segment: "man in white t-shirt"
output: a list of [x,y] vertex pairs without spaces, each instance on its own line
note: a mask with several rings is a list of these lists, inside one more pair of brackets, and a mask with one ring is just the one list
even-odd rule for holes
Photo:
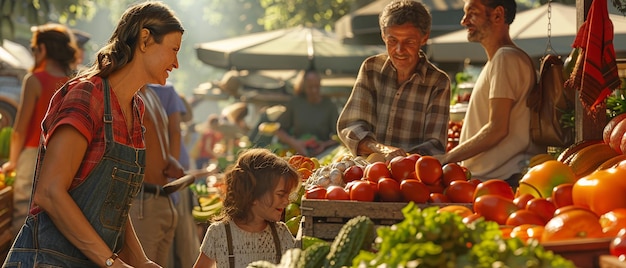
[[491,179],[505,179],[512,187],[517,188],[522,170],[527,165],[527,160],[533,155],[546,148],[540,148],[532,143],[529,134],[530,109],[526,105],[527,95],[535,83],[535,70],[531,58],[513,42],[509,34],[509,27],[515,18],[516,4],[514,0],[465,0],[464,16],[460,23],[467,29],[468,41],[480,43],[485,50],[488,60],[478,78],[471,96],[460,137],[460,144],[446,154],[436,156],[442,163],[459,162],[470,170],[473,177],[483,181]]

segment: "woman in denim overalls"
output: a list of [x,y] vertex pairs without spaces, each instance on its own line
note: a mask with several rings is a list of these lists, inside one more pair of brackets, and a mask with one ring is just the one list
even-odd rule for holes
[[146,257],[136,236],[128,216],[131,201],[136,195],[143,180],[145,157],[141,121],[143,114],[143,103],[136,93],[144,84],[153,83],[164,84],[170,70],[178,67],[177,53],[180,48],[183,31],[182,25],[169,8],[160,2],[145,2],[129,8],[122,17],[108,44],[98,52],[97,59],[93,66],[65,85],[52,98],[48,112],[42,123],[43,138],[36,167],[30,213],[15,240],[2,267],[161,267]]

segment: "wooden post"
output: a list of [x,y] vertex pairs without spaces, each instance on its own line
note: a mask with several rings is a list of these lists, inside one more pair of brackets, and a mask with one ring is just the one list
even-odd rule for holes
[[[602,135],[603,129],[607,122],[606,115],[606,109],[604,103],[597,108],[595,112],[591,113],[585,109],[579,99],[576,101],[575,112],[575,125],[576,141],[602,139]],[[592,0],[576,0],[577,12],[577,29],[579,29],[586,19]],[[596,0],[599,1],[609,1],[607,0]],[[578,90],[577,92],[577,99],[578,97]]]

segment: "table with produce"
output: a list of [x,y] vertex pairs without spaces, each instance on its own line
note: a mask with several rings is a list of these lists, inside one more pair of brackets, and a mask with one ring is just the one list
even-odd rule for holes
[[[441,164],[432,157],[413,154],[386,162],[382,156],[373,154],[367,157],[352,157],[343,146],[326,158],[318,159],[296,155],[286,158],[302,175],[303,183],[285,212],[284,220],[299,240],[301,246],[285,254],[280,264],[257,262],[251,267],[539,267],[626,267],[617,257],[626,252],[626,218],[626,157],[619,146],[625,143],[612,140],[626,133],[626,115],[613,117],[604,129],[604,139],[580,141],[555,153],[544,153],[532,157],[516,192],[503,180],[480,181],[471,177],[471,171],[455,163]],[[617,263],[623,266],[606,266],[608,262]]]
[[[626,252],[626,142],[622,138],[626,132],[626,114],[612,113],[603,131],[602,139],[580,141],[566,148],[559,148],[532,157],[516,191],[502,180],[480,181],[472,177],[470,170],[456,163],[441,164],[433,157],[413,154],[387,161],[379,154],[353,157],[343,145],[321,159],[297,155],[284,157],[301,174],[302,182],[285,211],[284,220],[298,241],[298,247],[287,252],[279,265],[258,261],[250,267],[542,267],[626,267],[620,256]],[[200,224],[205,222],[221,210],[221,201],[214,188],[201,183],[191,186],[199,201],[192,214]],[[462,126],[462,119],[449,122],[449,139],[457,138]],[[606,105],[617,112],[622,102],[610,98]],[[212,186],[220,179],[212,178]]]

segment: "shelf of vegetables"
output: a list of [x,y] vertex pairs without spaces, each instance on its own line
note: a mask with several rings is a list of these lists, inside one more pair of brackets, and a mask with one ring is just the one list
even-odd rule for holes
[[[302,234],[326,240],[331,240],[335,238],[344,224],[356,216],[366,216],[370,218],[376,227],[393,225],[403,220],[404,216],[401,210],[409,203],[403,202],[370,202],[350,201],[332,200],[302,199],[300,207],[302,215]],[[417,207],[424,208],[432,206],[438,207],[453,206],[463,206],[471,210],[473,204],[469,203],[422,203],[420,204],[415,204]]]
[[[305,198],[296,198],[290,210],[301,214],[286,213],[285,220],[296,219],[301,225],[295,227],[302,241],[301,254],[307,255],[304,242],[310,237],[329,243],[343,236],[342,231],[355,218],[366,217],[378,235],[373,251],[360,251],[364,256],[353,256],[348,266],[353,265],[352,260],[361,258],[368,264],[376,258],[382,258],[387,268],[401,265],[425,267],[481,267],[489,261],[498,262],[504,267],[601,267],[601,256],[626,254],[626,199],[623,194],[626,185],[623,179],[626,175],[626,149],[620,148],[625,143],[604,139],[577,142],[557,154],[539,154],[531,157],[516,192],[503,180],[494,179],[482,182],[471,177],[471,171],[450,162],[443,166],[431,157],[410,155],[387,161],[379,156],[358,157],[336,154],[328,161],[310,161],[301,156],[289,159],[303,175],[303,186],[298,193]],[[417,224],[406,229],[417,232],[409,243],[401,245],[402,251],[382,256],[372,256],[382,251],[385,234],[392,239],[398,239],[400,230],[411,224]],[[459,230],[482,233],[453,256],[448,256],[450,250],[441,250],[442,245],[457,244]],[[623,137],[626,130],[626,116],[614,116],[603,130],[606,137]],[[403,258],[412,250],[420,251],[426,259],[420,260],[421,256],[407,256],[407,263],[393,263],[391,257]],[[443,241],[422,228],[432,228],[451,241]],[[437,246],[420,246],[415,250],[410,243],[425,243],[429,241]],[[443,210],[449,207],[462,207],[462,210]],[[412,191],[404,191],[409,181]],[[455,216],[443,216],[447,212],[454,212]],[[437,263],[438,259],[447,259],[446,263]],[[465,227],[459,226],[457,216]],[[442,216],[429,215],[434,211]],[[428,221],[418,217],[433,218]],[[487,243],[482,236],[489,236]],[[433,260],[435,265],[426,264]]]

